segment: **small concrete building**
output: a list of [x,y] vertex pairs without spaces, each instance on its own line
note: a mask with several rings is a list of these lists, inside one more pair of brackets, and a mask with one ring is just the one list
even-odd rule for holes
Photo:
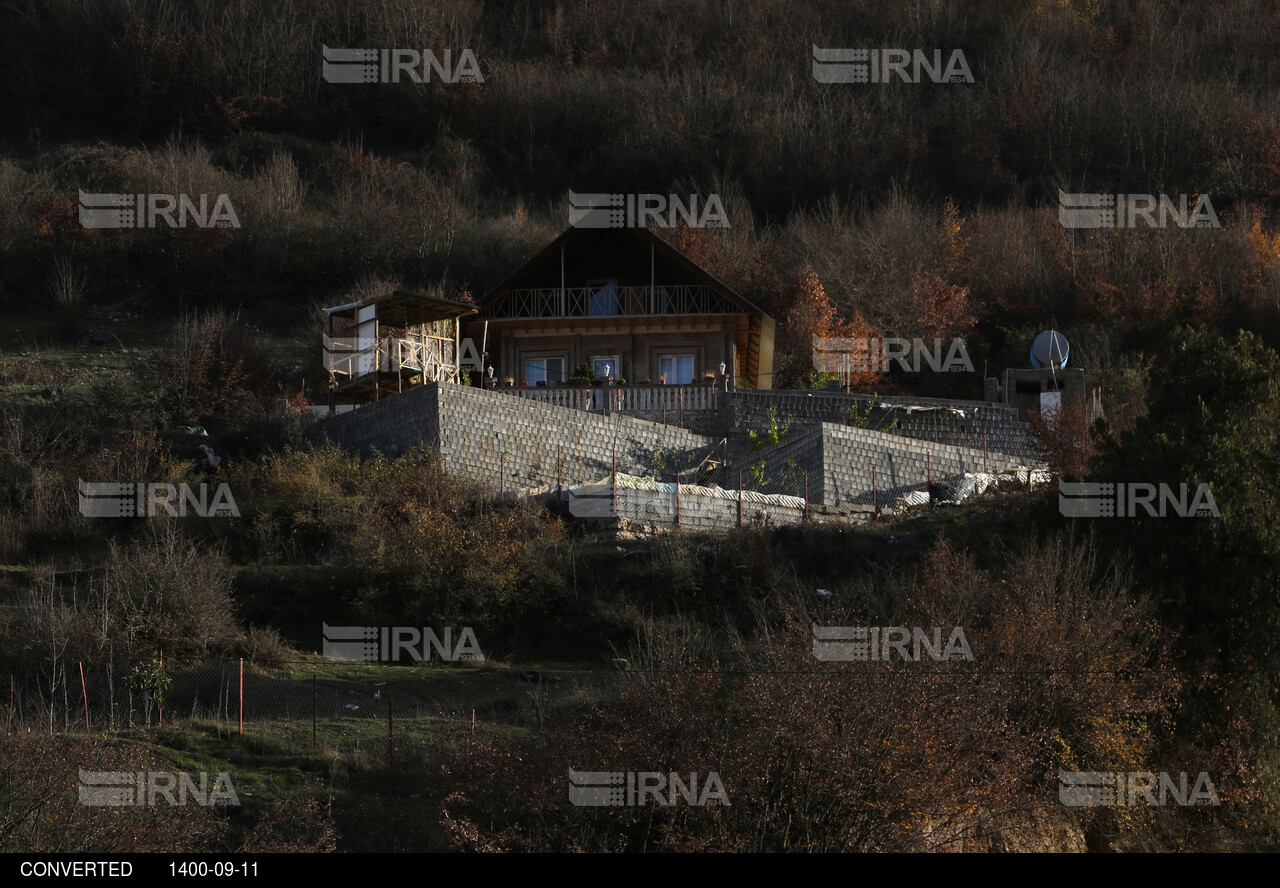
[[1088,420],[1092,422],[1094,405],[1088,402],[1084,369],[1076,368],[1031,368],[1005,369],[1000,388],[1001,403],[1017,409],[1017,419],[1029,423],[1034,416],[1043,416],[1055,410],[1061,405],[1075,405]]

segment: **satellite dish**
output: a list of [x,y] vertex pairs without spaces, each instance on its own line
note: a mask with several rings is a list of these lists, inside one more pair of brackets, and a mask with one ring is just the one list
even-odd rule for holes
[[1036,337],[1031,347],[1030,359],[1034,368],[1039,369],[1047,368],[1060,369],[1066,366],[1069,356],[1069,344],[1066,337],[1056,331],[1044,331]]

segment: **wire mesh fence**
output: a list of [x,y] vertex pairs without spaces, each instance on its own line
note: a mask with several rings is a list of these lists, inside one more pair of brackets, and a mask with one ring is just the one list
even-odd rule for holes
[[[152,674],[155,663],[91,666],[78,662],[59,662],[35,675],[9,674],[5,730],[45,734],[116,733],[167,727],[201,726],[300,753],[361,749],[377,755],[393,751],[395,739],[443,731],[474,732],[477,725],[507,718],[521,699],[520,682],[503,672],[483,687],[477,698],[487,701],[479,712],[463,689],[478,684],[473,676],[457,677],[445,687],[431,668],[369,664],[298,661],[267,669],[241,659],[209,659],[195,662],[165,663],[163,691],[139,688],[138,674]],[[491,690],[496,683],[507,686],[506,698],[495,701]]]

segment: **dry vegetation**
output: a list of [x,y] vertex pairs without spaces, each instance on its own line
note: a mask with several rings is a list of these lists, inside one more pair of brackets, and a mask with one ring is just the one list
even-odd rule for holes
[[[147,745],[68,733],[0,735],[0,850],[440,848],[467,850],[855,850],[1277,847],[1280,774],[1277,437],[1280,324],[1280,120],[1276,94],[1280,13],[1264,2],[825,3],[629,0],[609,4],[390,0],[120,0],[88,4],[10,0],[0,21],[0,309],[48,315],[50,337],[0,333],[0,674],[64,696],[77,663],[123,676],[149,664],[233,656],[276,667],[314,648],[318,622],[474,626],[499,658],[631,662],[615,690],[552,707],[538,694],[513,733],[407,744],[397,761],[303,762],[355,787],[330,809],[296,786],[238,816],[197,808],[104,815],[75,804],[75,767],[161,768],[184,736],[137,729]],[[1031,335],[1053,325],[1105,395],[1107,426],[1090,431],[1072,411],[1035,429],[1063,476],[1212,480],[1225,520],[1071,538],[1051,501],[1031,495],[945,521],[855,533],[821,530],[660,537],[623,559],[535,506],[501,503],[427,454],[365,460],[310,443],[300,409],[323,391],[316,309],[400,284],[454,297],[480,295],[567,225],[566,191],[719,194],[732,226],[663,232],[690,257],[778,318],[777,387],[823,384],[808,360],[812,336],[964,337],[976,367],[1023,366]],[[965,626],[976,660],[913,672],[911,663],[816,664],[809,650],[811,624]],[[76,511],[77,478],[230,484],[242,520],[83,520]],[[1212,772],[1222,809],[1063,809],[1055,796],[1057,770]],[[732,800],[728,808],[573,809],[565,798],[567,770],[718,771]],[[820,85],[810,76],[811,46],[963,48],[975,84]],[[1069,231],[1057,223],[1057,191],[1210,194],[1222,228]],[[240,228],[115,231],[81,227],[77,192],[229,194]],[[320,46],[473,50],[484,82],[349,86],[322,81]],[[132,345],[82,346],[96,310],[128,301],[165,330],[142,349],[127,324],[108,324]],[[858,388],[977,397],[975,377],[865,373]],[[165,429],[205,425],[225,463],[213,473],[167,442]]]

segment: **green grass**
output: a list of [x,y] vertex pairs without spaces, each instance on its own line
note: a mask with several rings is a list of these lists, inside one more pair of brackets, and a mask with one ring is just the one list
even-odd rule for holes
[[[310,705],[313,678],[318,695],[332,694],[341,699],[369,699],[374,689],[396,702],[393,724],[383,708],[367,716],[364,709],[350,717],[318,717],[313,728],[311,716],[246,718],[242,735],[236,721],[176,720],[161,726],[127,728],[111,735],[119,742],[145,746],[177,771],[209,774],[210,785],[221,771],[229,773],[242,806],[232,814],[234,838],[276,799],[306,797],[330,804],[346,850],[442,849],[444,842],[437,823],[441,800],[425,794],[407,766],[418,762],[414,751],[424,745],[462,746],[472,738],[471,709],[476,709],[475,737],[499,742],[525,735],[536,706],[557,707],[590,696],[606,695],[614,675],[584,663],[546,664],[538,669],[544,677],[560,677],[562,681],[531,684],[518,680],[524,671],[502,667],[400,666],[332,662],[318,658],[296,663],[269,675],[276,698],[283,694]],[[249,706],[250,675],[246,673],[246,699]]]

